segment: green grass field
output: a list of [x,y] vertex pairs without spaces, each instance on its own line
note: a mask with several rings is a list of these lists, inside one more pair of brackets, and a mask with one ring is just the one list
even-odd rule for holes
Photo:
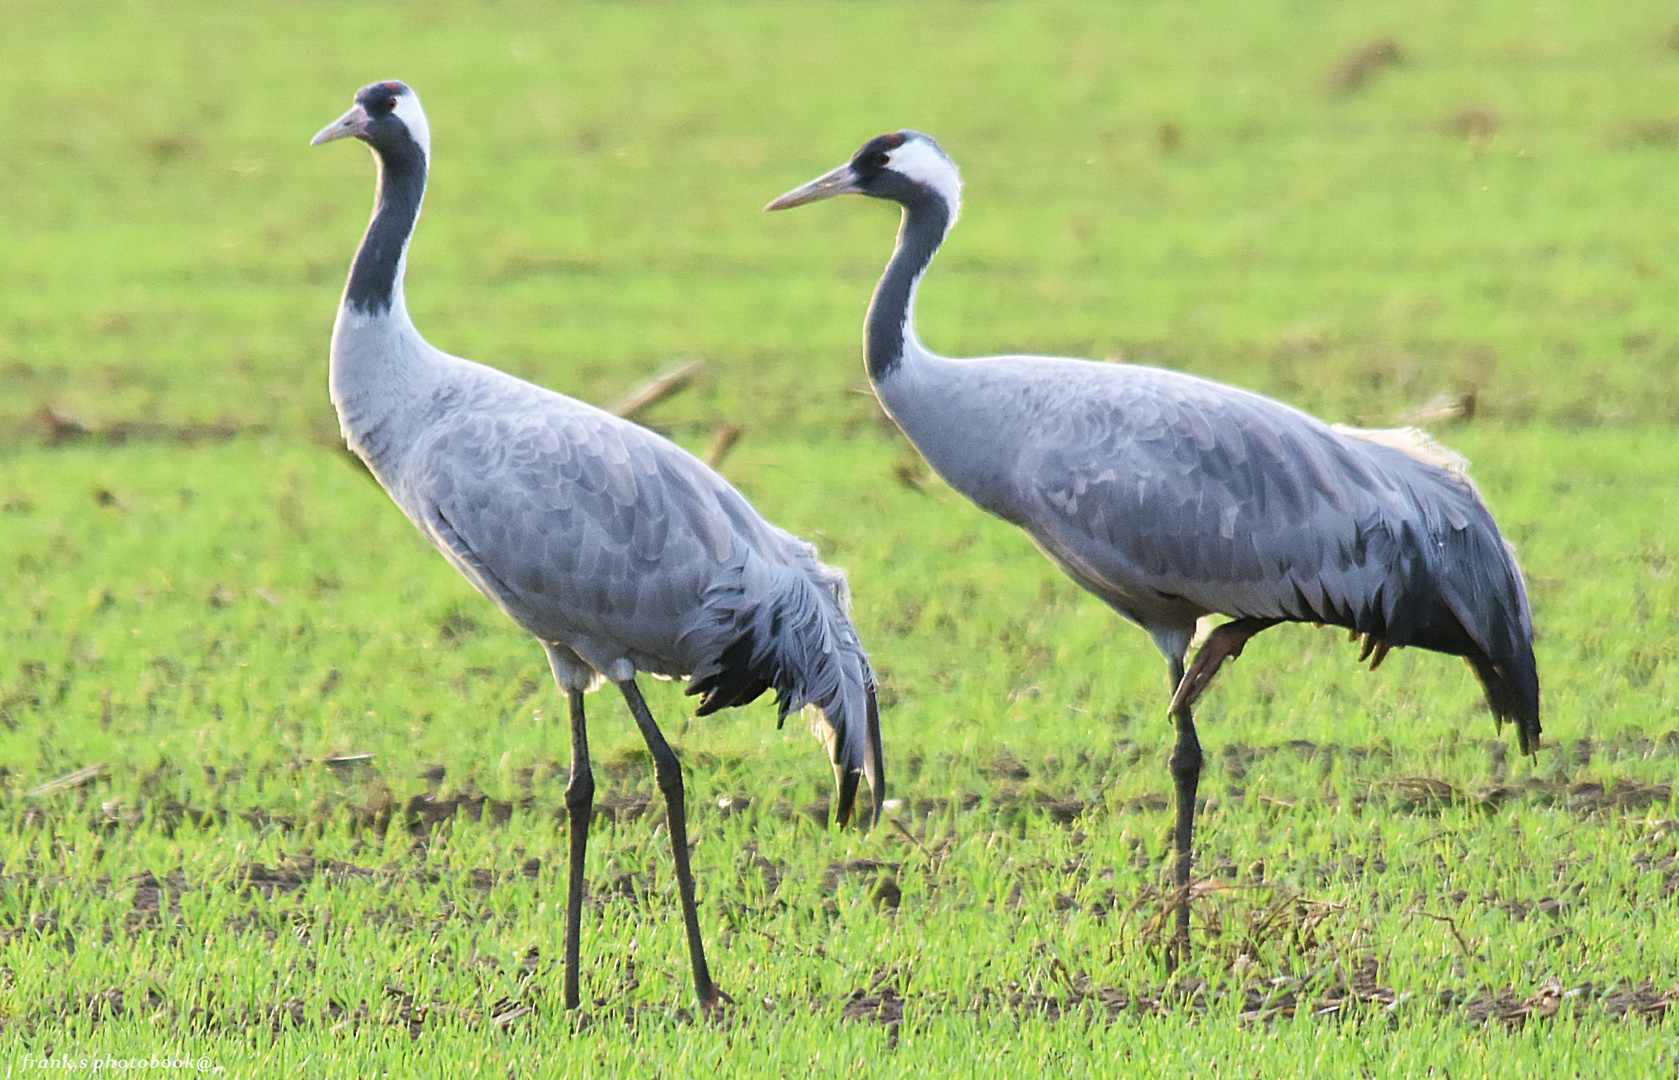
[[[1664,5],[1382,3],[339,5],[0,1],[0,1065],[22,1077],[51,1059],[179,1059],[234,1075],[1658,1076],[1679,1074],[1679,574],[1679,340],[1671,314],[1679,272],[1679,23]],[[1546,714],[1544,748],[1529,762],[1496,730],[1466,665],[1404,651],[1370,674],[1339,634],[1291,626],[1260,636],[1205,700],[1195,959],[1172,981],[1163,964],[1170,789],[1164,665],[1146,637],[1069,584],[1022,537],[933,479],[874,407],[859,360],[862,316],[897,219],[856,200],[767,217],[760,206],[885,130],[928,130],[965,169],[965,213],[921,292],[921,336],[947,355],[1025,350],[1166,364],[1266,392],[1336,421],[1384,425],[1416,415],[1464,455],[1530,576]],[[873,833],[821,828],[832,773],[797,718],[777,732],[769,702],[695,722],[677,683],[644,688],[686,766],[702,917],[715,974],[735,1003],[721,1023],[695,1020],[662,809],[640,739],[615,693],[589,699],[602,798],[591,844],[582,1015],[561,1009],[567,728],[540,649],[459,579],[342,452],[325,386],[327,341],[344,274],[371,205],[373,165],[360,147],[307,145],[368,80],[407,79],[427,102],[436,160],[409,274],[409,308],[435,345],[602,404],[685,357],[703,362],[695,384],[644,418],[695,451],[728,424],[745,432],[721,469],[768,515],[850,571],[859,626],[882,672],[891,808]],[[1387,36],[1401,61],[1357,68],[1348,58]]]

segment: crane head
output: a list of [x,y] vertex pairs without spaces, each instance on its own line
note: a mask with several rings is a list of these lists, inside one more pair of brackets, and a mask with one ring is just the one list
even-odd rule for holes
[[311,145],[318,145],[348,137],[357,137],[379,151],[396,150],[408,144],[415,145],[429,160],[429,126],[417,95],[410,87],[399,81],[391,80],[373,83],[358,91],[352,107],[339,119],[317,133],[311,141]]
[[765,207],[771,211],[791,208],[846,193],[857,193],[910,205],[931,197],[942,201],[952,221],[960,207],[961,179],[956,166],[932,137],[918,131],[904,130],[875,137],[863,146],[845,164],[777,198]]

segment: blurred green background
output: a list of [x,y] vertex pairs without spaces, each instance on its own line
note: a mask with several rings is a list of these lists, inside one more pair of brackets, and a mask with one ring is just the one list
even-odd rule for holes
[[[886,207],[759,218],[766,199],[843,159],[870,135],[908,125],[933,133],[965,170],[968,209],[924,293],[924,337],[952,356],[1019,349],[1167,363],[1240,382],[1337,419],[1380,422],[1438,394],[1476,393],[1478,409],[1499,419],[1581,424],[1679,419],[1679,354],[1669,324],[1676,220],[1663,201],[1679,135],[1679,61],[1661,5],[1374,3],[869,4],[413,5],[16,3],[2,5],[0,370],[5,438],[26,441],[43,402],[94,427],[126,421],[257,426],[290,438],[331,432],[321,358],[342,274],[370,202],[368,172],[306,142],[368,80],[399,76],[418,88],[432,115],[436,163],[410,282],[419,325],[441,346],[590,398],[604,398],[679,354],[713,359],[713,397],[696,403],[790,433],[827,430],[852,402],[861,310],[888,246]],[[1330,86],[1358,48],[1388,38],[1400,57],[1341,93]]]

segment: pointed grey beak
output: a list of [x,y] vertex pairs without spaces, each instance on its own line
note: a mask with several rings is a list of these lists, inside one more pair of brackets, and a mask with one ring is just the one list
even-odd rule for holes
[[851,165],[847,163],[794,190],[790,191],[771,202],[765,207],[766,211],[782,210],[833,197],[845,193],[859,193],[858,178]]
[[357,104],[336,121],[324,128],[313,137],[310,145],[318,145],[344,138],[366,133],[370,118],[362,105]]

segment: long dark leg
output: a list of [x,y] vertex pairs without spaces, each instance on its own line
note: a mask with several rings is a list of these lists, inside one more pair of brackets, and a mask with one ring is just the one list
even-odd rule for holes
[[618,684],[628,703],[654,760],[656,780],[666,799],[668,824],[673,844],[676,872],[691,957],[696,992],[702,1008],[708,1012],[718,1007],[720,994],[712,980],[704,954],[697,914],[694,883],[690,867],[685,810],[685,797],[679,761],[663,736],[632,678]]
[[1185,670],[1181,657],[1170,660],[1170,673],[1174,688],[1174,702],[1171,709],[1179,737],[1169,764],[1175,781],[1176,803],[1175,846],[1176,857],[1174,878],[1177,894],[1176,927],[1174,936],[1168,950],[1168,968],[1173,971],[1190,953],[1190,910],[1189,893],[1192,865],[1192,847],[1197,788],[1203,762],[1203,757],[1189,704],[1177,700],[1182,696],[1179,691],[1185,680]]
[[583,690],[568,687],[571,727],[572,756],[571,777],[564,794],[569,816],[570,852],[565,950],[564,996],[566,1009],[574,1009],[580,1005],[579,969],[581,916],[585,882],[584,868],[593,797],[595,789],[587,746]]
[[1238,657],[1251,637],[1283,620],[1249,617],[1229,621],[1215,628],[1201,647],[1187,671],[1180,657],[1169,661],[1174,690],[1170,708],[1179,735],[1171,761],[1176,790],[1176,853],[1175,882],[1179,898],[1174,939],[1168,955],[1171,969],[1188,956],[1190,921],[1189,888],[1191,881],[1195,802],[1203,756],[1193,721],[1192,708],[1223,664]]

